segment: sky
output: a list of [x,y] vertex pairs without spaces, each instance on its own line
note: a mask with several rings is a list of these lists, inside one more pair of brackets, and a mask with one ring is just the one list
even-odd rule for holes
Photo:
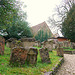
[[54,13],[54,9],[56,6],[56,5],[60,4],[61,0],[19,0],[21,1],[28,7],[24,8],[26,7],[22,8],[22,9],[27,12],[27,20],[30,24],[32,26],[36,25],[44,21],[47,21],[49,16],[50,16]]
[[[29,24],[29,26],[33,26],[41,23],[45,21],[47,22],[49,16],[53,16],[51,15],[55,12],[54,8],[55,10],[56,5],[59,5],[61,1],[62,0],[21,0],[20,1],[24,3],[22,4],[24,4],[22,8],[23,10],[23,11],[27,12],[27,20]],[[27,7],[24,7],[25,4]]]

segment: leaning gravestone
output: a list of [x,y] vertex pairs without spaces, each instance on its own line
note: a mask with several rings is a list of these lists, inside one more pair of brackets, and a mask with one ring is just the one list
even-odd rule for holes
[[4,53],[4,52],[5,40],[4,38],[0,36],[0,55],[3,55]]
[[43,63],[51,63],[49,56],[49,52],[48,52],[47,48],[42,48],[38,51],[40,52],[41,60]]
[[62,45],[61,41],[59,44],[58,42],[57,49],[57,54],[58,56],[62,56],[63,58],[64,54]]
[[36,64],[37,62],[37,58],[38,52],[37,48],[31,47],[28,52],[27,58],[27,62],[30,64]]
[[10,63],[11,64],[17,64],[17,63],[22,65],[23,63],[24,65],[27,58],[27,56],[28,50],[26,48],[20,47],[14,47],[11,52]]

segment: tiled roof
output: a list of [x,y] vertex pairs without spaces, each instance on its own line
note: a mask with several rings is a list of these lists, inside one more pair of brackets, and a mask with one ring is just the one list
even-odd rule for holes
[[45,33],[47,30],[47,33],[51,33],[53,35],[45,21],[41,23],[32,27],[31,26],[32,32],[34,35],[34,36],[39,32],[37,31],[43,30]]

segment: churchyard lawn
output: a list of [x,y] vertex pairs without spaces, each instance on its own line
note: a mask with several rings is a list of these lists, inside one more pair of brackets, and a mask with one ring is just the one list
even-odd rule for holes
[[[0,55],[0,75],[41,75],[42,73],[42,75],[46,72],[51,71],[54,66],[58,63],[59,63],[59,59],[63,57],[61,57],[57,56],[57,55],[56,51],[49,52],[50,60],[51,60],[51,64],[43,63],[41,62],[40,53],[39,55],[39,50],[38,51],[37,64],[33,66],[31,65],[27,65],[27,63],[24,63],[26,64],[21,66],[23,67],[13,67],[9,65],[10,55],[11,51],[10,53],[10,48],[9,48],[5,46],[5,50],[4,55]],[[40,49],[40,48],[37,47],[37,49]]]

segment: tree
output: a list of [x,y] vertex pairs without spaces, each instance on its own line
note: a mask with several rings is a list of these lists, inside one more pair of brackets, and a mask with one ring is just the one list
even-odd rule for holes
[[[74,30],[71,30],[71,27],[73,27],[74,29],[75,25],[74,25],[74,18],[73,18],[74,16],[72,17],[72,15],[69,14],[69,13],[73,14],[74,12],[73,12],[74,11],[73,8],[75,4],[75,0],[64,0],[64,1],[62,1],[62,4],[56,7],[56,13],[51,16],[53,16],[52,18],[49,18],[48,22],[52,24],[53,27],[55,27],[55,26],[58,27],[58,30],[61,29],[62,32],[63,33],[64,37],[66,37],[69,38],[71,41],[74,41],[72,40],[74,38],[74,35],[73,34],[74,34]],[[72,10],[71,9],[72,9]],[[55,18],[56,17],[56,18]],[[72,18],[71,17],[72,17]],[[69,22],[68,22],[69,21]],[[72,23],[71,22],[72,22]]]
[[11,37],[15,38],[19,38],[24,36],[27,37],[32,37],[32,33],[31,33],[29,25],[28,27],[28,22],[26,20],[27,16],[26,13],[21,10],[21,5],[18,1],[14,0],[1,0],[0,3],[0,23],[1,21],[0,26],[0,32],[2,33],[6,33],[6,37],[5,35],[6,38],[11,38]]
[[48,37],[47,30],[44,35],[44,40],[46,40],[47,42]]
[[35,39],[41,41],[39,42],[47,41],[47,39],[51,36],[49,35],[48,35],[47,31],[45,32],[42,30],[41,29],[35,37]]
[[18,11],[14,9],[16,8],[13,7],[15,7],[14,2],[13,0],[0,0],[0,30],[7,28],[7,26],[11,25],[13,16],[13,12],[14,13]]
[[71,9],[69,11],[66,18],[65,18],[63,23],[62,21],[62,31],[63,35],[69,39],[73,42],[75,42],[75,4],[73,4]]

